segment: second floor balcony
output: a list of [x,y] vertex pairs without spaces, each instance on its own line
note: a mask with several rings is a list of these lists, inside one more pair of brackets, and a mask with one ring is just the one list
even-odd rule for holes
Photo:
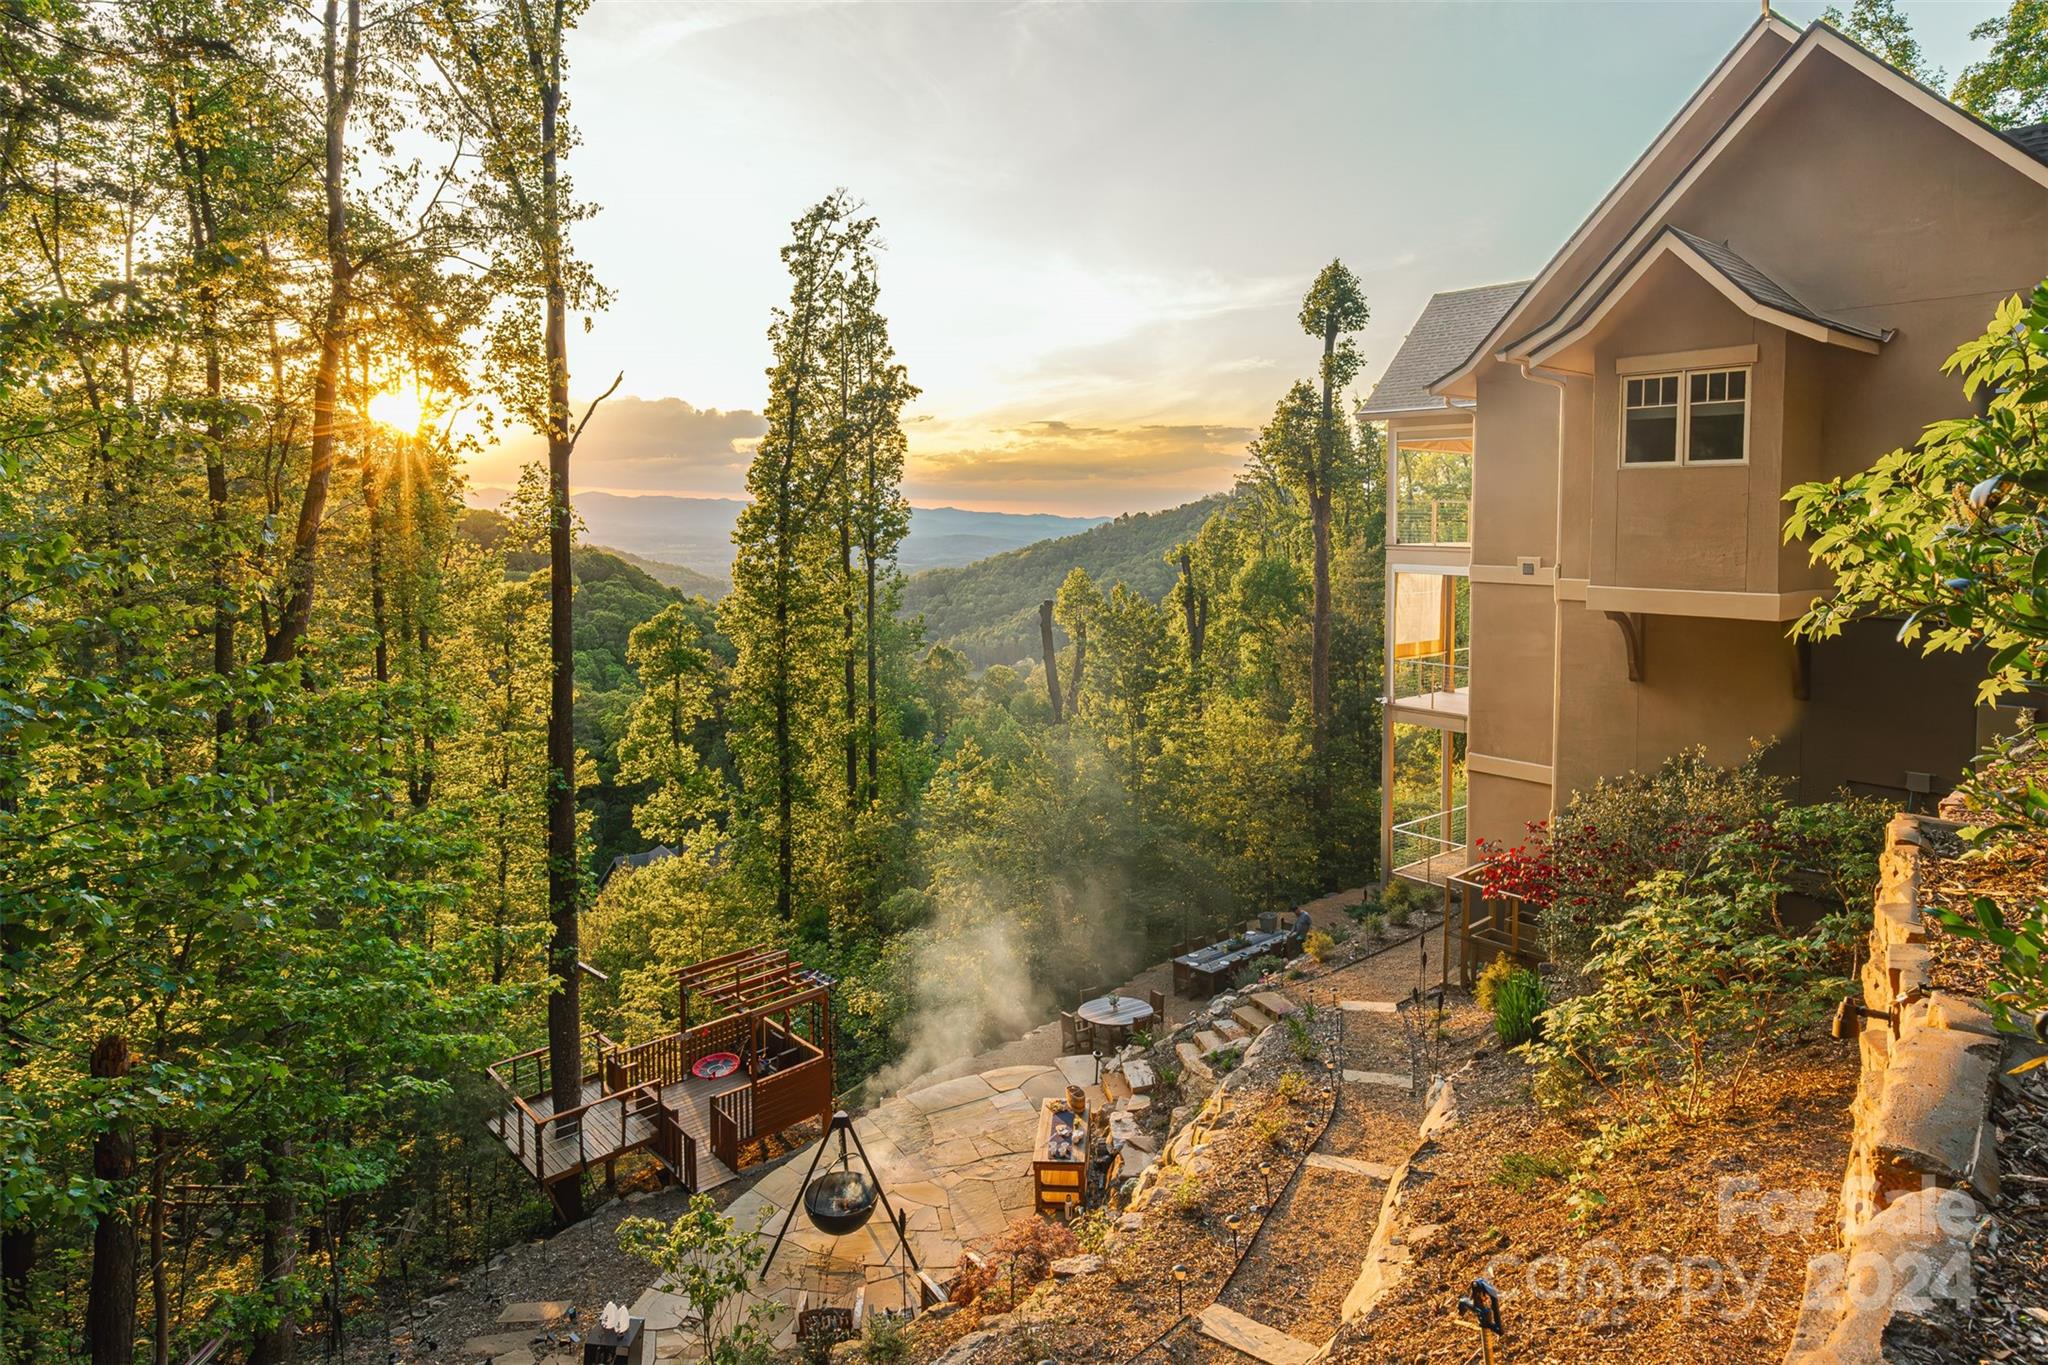
[[1394,501],[1394,540],[1397,545],[1430,546],[1466,546],[1471,540],[1471,441],[1467,437],[1401,441],[1395,453],[1393,475]]
[[1439,653],[1395,659],[1389,691],[1389,698],[1400,707],[1462,717],[1469,715],[1469,665],[1463,653]]

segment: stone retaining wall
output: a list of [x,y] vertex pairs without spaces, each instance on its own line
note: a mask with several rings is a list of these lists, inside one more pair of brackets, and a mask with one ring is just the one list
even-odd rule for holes
[[1842,1249],[1809,1262],[1806,1297],[1786,1365],[1888,1360],[1891,1330],[1941,1297],[1967,1293],[1968,1247],[1998,1189],[1997,1149],[1988,1111],[2009,1046],[1980,1004],[1932,989],[1919,889],[1923,851],[1917,819],[1901,815],[1887,829],[1868,955],[1861,973],[1863,1017],[1850,1016],[1863,1066],[1852,1110],[1852,1146],[1840,1194]]

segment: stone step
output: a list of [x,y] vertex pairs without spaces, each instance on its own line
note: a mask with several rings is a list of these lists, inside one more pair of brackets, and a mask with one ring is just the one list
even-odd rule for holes
[[1413,1091],[1413,1082],[1411,1077],[1403,1074],[1375,1071],[1347,1070],[1343,1071],[1343,1080],[1348,1083],[1380,1086],[1408,1091]]
[[1175,1044],[1176,1054],[1185,1073],[1207,1081],[1214,1081],[1214,1072],[1206,1063],[1201,1052],[1193,1042],[1182,1041]]
[[1252,994],[1251,1000],[1264,1011],[1276,1019],[1295,1012],[1297,1007],[1288,997],[1276,991],[1260,991]]
[[1242,1025],[1235,1020],[1227,1018],[1216,1022],[1216,1030],[1225,1038],[1234,1042],[1242,1042],[1248,1040],[1250,1036]]
[[1212,1304],[1201,1310],[1197,1320],[1202,1333],[1229,1347],[1270,1365],[1307,1365],[1318,1353],[1316,1347],[1218,1304]]
[[1250,1003],[1236,1005],[1232,1012],[1233,1017],[1252,1034],[1257,1034],[1273,1023],[1273,1019],[1257,1006]]
[[1304,1162],[1309,1167],[1362,1176],[1384,1182],[1391,1179],[1394,1167],[1338,1155],[1323,1153],[1310,1153]]
[[1356,1012],[1394,1014],[1398,1012],[1397,1002],[1388,1001],[1344,1000],[1340,1002],[1340,1009],[1349,1012]]
[[1198,1030],[1195,1036],[1195,1044],[1205,1056],[1211,1056],[1222,1051],[1230,1045],[1230,1041],[1212,1030]]

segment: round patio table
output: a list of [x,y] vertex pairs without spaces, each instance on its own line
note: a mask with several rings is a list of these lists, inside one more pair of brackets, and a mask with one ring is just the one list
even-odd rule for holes
[[1076,1016],[1120,1043],[1127,1037],[1130,1030],[1151,1020],[1154,1012],[1150,1004],[1142,998],[1122,995],[1108,995],[1088,1000],[1077,1007]]
[[692,1074],[699,1079],[719,1079],[730,1075],[739,1068],[742,1059],[730,1052],[704,1054],[692,1067]]

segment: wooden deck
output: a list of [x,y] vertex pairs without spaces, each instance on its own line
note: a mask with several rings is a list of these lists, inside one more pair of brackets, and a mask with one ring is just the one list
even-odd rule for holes
[[[584,1112],[580,1135],[556,1131],[553,1124],[535,1125],[510,1102],[486,1122],[491,1132],[507,1143],[508,1150],[539,1183],[549,1184],[627,1153],[654,1146],[657,1124],[652,1114],[628,1112],[628,1102],[622,1098],[607,1099],[600,1080],[588,1077],[583,1084]],[[716,1080],[692,1079],[662,1088],[659,1101],[697,1143],[695,1188],[701,1191],[715,1188],[733,1179],[735,1173],[713,1154],[709,1143],[711,1099],[749,1083],[744,1073]],[[541,1095],[524,1103],[535,1118],[545,1120],[555,1112],[551,1096]]]

